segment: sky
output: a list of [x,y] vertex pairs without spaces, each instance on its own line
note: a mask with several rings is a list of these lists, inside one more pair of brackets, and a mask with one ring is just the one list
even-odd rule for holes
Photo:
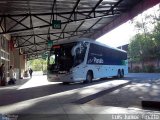
[[117,47],[125,44],[128,44],[131,37],[135,35],[134,29],[134,25],[131,24],[129,20],[128,22],[125,23],[111,31],[103,36],[97,39],[97,41],[98,41],[102,43],[106,44],[113,47]]
[[[130,43],[130,39],[136,34],[136,28],[135,30],[133,23],[132,25],[130,19],[129,21],[125,23],[114,29],[108,33],[104,35],[97,39],[95,40],[105,44],[110,46],[112,47],[116,47]],[[155,6],[145,11],[141,14],[137,15],[134,19],[138,20],[142,20],[141,19],[144,15],[145,14],[153,14],[158,7],[158,6],[159,5]]]

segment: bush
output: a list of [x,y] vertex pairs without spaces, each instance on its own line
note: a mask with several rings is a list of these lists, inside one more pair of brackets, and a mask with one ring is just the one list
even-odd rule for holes
[[147,65],[149,66],[145,66],[143,70],[144,72],[151,73],[155,72],[155,67],[152,65]]
[[160,73],[160,68],[156,68],[155,71],[156,73]]
[[139,66],[136,66],[133,70],[133,72],[137,73],[141,72],[141,70]]
[[43,70],[43,75],[47,75],[47,70]]

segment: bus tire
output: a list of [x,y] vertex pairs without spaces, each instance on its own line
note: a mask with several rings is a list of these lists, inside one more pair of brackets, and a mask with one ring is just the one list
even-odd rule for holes
[[87,73],[85,82],[87,83],[91,83],[93,79],[93,72],[92,71],[88,71]]
[[71,82],[63,82],[63,85],[67,85]]
[[120,68],[117,73],[117,77],[118,79],[121,78],[121,73]]
[[124,70],[122,68],[121,73],[121,78],[125,77],[124,76]]

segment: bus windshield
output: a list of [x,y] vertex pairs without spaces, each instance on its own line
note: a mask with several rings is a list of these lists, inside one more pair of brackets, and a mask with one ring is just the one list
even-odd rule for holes
[[87,47],[86,43],[82,42],[72,42],[74,43],[70,43],[57,45],[52,46],[48,60],[48,70],[52,72],[57,72],[61,71],[68,72],[71,68],[76,66],[83,62],[84,60],[85,55]]

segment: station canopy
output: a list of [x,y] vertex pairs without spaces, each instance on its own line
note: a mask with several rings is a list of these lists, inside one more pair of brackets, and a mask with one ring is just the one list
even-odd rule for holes
[[50,49],[49,43],[50,41],[65,40],[70,40],[82,37],[86,37],[90,38],[95,32],[101,30],[105,26],[110,23],[119,16],[123,13],[128,11],[131,9],[142,0],[0,0],[0,24],[1,30],[0,34],[9,34],[12,36],[12,40],[14,44],[14,47],[20,50],[20,53],[26,55],[27,59],[33,59],[38,58],[47,51]]

